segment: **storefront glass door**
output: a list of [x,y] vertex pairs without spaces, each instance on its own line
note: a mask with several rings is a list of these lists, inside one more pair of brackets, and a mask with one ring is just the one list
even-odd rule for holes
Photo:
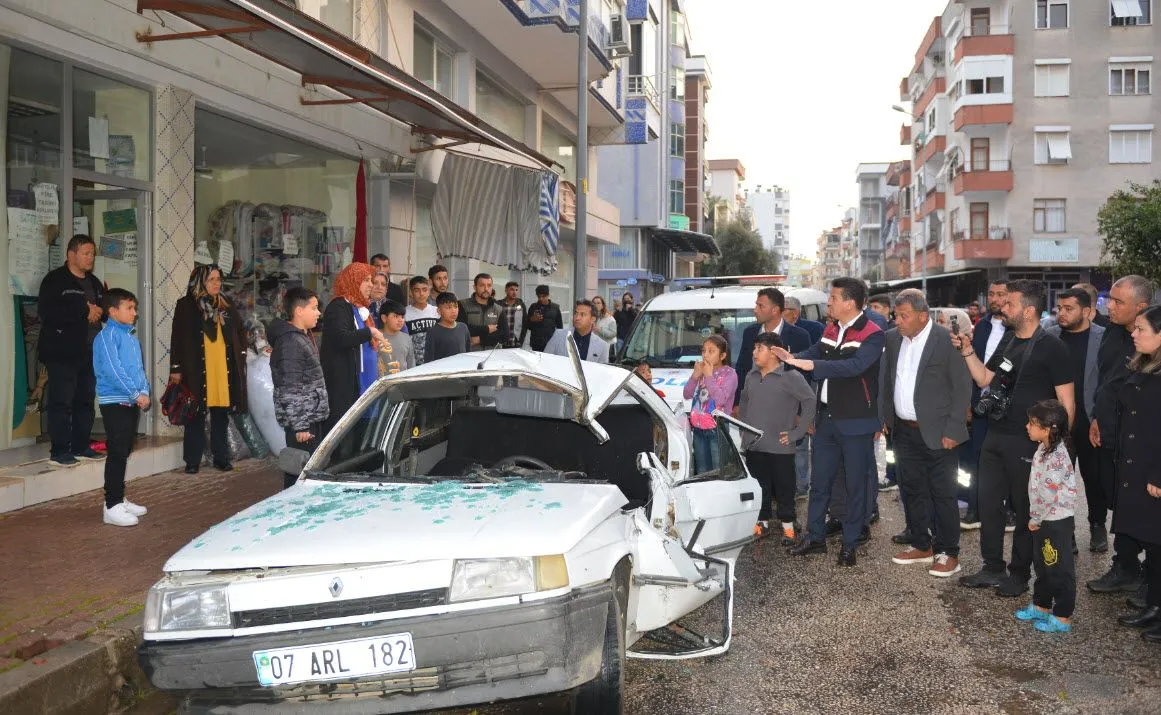
[[[148,253],[151,212],[148,192],[77,181],[73,186],[72,234],[86,233],[94,239],[98,250],[93,273],[110,288],[121,288],[131,291],[138,299],[138,336],[142,345],[143,361],[156,399],[160,394],[153,373],[153,310],[149,268],[152,259]],[[141,425],[147,432],[152,420],[142,419]],[[93,432],[101,431],[98,412],[98,426]]]

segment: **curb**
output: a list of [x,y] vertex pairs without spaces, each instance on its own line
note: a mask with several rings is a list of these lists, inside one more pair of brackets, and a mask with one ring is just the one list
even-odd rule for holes
[[97,715],[132,712],[172,712],[175,702],[152,688],[137,660],[137,647],[142,639],[142,614],[135,614],[117,626],[100,630],[83,640],[71,641],[0,675],[0,713],[36,713],[40,715]]

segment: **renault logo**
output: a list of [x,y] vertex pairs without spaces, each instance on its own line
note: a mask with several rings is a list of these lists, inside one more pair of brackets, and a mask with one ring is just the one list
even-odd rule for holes
[[340,595],[343,589],[343,584],[340,578],[334,577],[330,583],[329,590],[332,596],[336,598]]

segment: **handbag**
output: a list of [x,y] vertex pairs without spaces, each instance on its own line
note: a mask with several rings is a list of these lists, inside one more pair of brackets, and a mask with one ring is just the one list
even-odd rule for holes
[[181,383],[169,383],[160,400],[163,413],[167,416],[171,424],[175,426],[184,426],[200,418],[204,412],[204,408],[189,389]]

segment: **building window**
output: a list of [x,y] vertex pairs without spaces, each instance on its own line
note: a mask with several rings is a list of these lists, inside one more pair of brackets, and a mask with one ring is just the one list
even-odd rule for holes
[[970,222],[969,226],[970,238],[975,239],[984,239],[988,238],[989,219],[989,204],[986,202],[974,202],[969,205]]
[[1004,77],[999,76],[997,77],[991,77],[966,80],[966,93],[970,95],[989,94],[1002,94],[1004,91]]
[[1035,131],[1035,164],[1067,164],[1072,157],[1069,131]]
[[481,72],[476,72],[476,107],[475,114],[506,134],[519,140],[523,140],[525,134],[526,118],[525,105]]
[[677,215],[683,214],[684,210],[684,183],[679,180],[670,180],[669,213]]
[[1151,24],[1151,0],[1110,0],[1110,26],[1134,26]]
[[1069,25],[1069,0],[1036,0],[1036,29],[1066,29]]
[[951,234],[954,239],[958,239],[960,231],[960,218],[959,220],[960,209],[956,208],[949,212],[949,223]]
[[415,77],[446,97],[451,97],[453,92],[453,53],[438,43],[433,36],[420,28],[416,27],[414,34],[413,60]]
[[541,135],[541,152],[562,166],[562,176],[567,180],[576,181],[576,144],[564,132],[546,120],[542,122]]
[[1145,128],[1127,129],[1110,129],[1110,138],[1109,163],[1152,163],[1152,127]]
[[1065,199],[1035,199],[1033,210],[1034,233],[1063,233],[1065,229],[1065,209],[1066,203]]
[[670,99],[677,101],[685,100],[685,74],[683,69],[679,67],[675,67],[671,69],[670,95]]
[[1061,97],[1069,95],[1070,73],[1070,67],[1069,63],[1051,62],[1037,62],[1035,69],[1035,96],[1042,97]]
[[970,34],[974,36],[984,36],[990,34],[990,8],[972,8],[970,16]]
[[683,158],[685,150],[685,125],[681,123],[672,123],[670,126],[670,156],[676,158]]
[[1109,95],[1147,95],[1151,93],[1151,65],[1147,63],[1110,63]]

